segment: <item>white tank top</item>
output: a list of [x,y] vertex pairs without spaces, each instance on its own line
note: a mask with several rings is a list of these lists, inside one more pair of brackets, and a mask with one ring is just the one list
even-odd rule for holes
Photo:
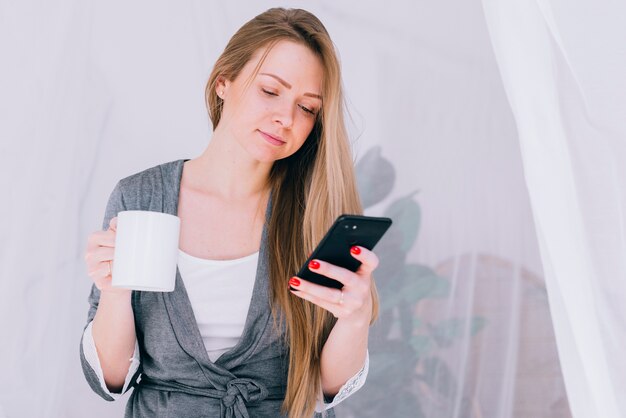
[[242,334],[250,305],[255,278],[259,252],[241,258],[229,260],[208,260],[192,256],[179,249],[178,267],[190,300],[197,324],[210,360],[215,362],[219,356],[233,347],[238,343]]

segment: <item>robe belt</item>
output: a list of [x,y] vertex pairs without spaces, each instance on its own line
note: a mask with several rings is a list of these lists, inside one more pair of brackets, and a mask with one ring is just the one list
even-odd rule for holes
[[252,403],[259,402],[265,399],[283,400],[285,395],[283,387],[278,387],[268,390],[264,385],[249,378],[235,378],[226,383],[226,390],[212,388],[189,386],[177,382],[155,379],[142,375],[138,385],[142,388],[169,391],[181,392],[192,395],[196,395],[208,397],[221,400],[221,412],[220,416],[226,418],[249,418],[246,406],[247,403]]

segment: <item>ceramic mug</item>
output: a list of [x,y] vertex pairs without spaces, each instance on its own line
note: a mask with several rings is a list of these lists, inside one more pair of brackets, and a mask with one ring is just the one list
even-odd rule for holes
[[180,226],[180,218],[174,215],[159,212],[136,210],[118,212],[112,278],[112,286],[122,288],[145,291],[170,292],[174,290],[178,257]]

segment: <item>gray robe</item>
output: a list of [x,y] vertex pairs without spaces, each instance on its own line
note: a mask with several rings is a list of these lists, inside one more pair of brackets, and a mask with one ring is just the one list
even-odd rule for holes
[[[267,231],[264,225],[252,298],[241,338],[237,345],[223,354],[214,363],[209,359],[197,325],[191,305],[178,269],[177,268],[174,292],[154,292],[132,291],[132,303],[137,339],[140,352],[140,365],[129,387],[135,387],[126,406],[125,417],[168,417],[177,418],[220,417],[231,418],[254,417],[281,418],[280,407],[285,396],[288,368],[288,349],[273,330],[269,301],[269,272],[267,246]],[[103,222],[103,230],[108,229],[110,220],[123,210],[148,210],[176,215],[181,177],[184,160],[177,160],[153,167],[120,180],[112,192],[107,205]],[[83,371],[89,385],[102,398],[112,401],[112,397],[103,390],[96,374],[85,358],[81,337],[80,354]],[[90,304],[87,324],[93,320],[98,306],[100,291],[93,285],[88,300]],[[336,417],[332,408],[324,412],[324,416]],[[271,212],[271,203],[267,203],[266,220]],[[314,417],[323,417],[321,413],[315,413]]]

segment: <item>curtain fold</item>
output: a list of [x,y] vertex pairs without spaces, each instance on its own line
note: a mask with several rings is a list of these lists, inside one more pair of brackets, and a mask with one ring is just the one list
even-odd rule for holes
[[626,130],[624,123],[626,112],[626,49],[624,45],[626,4],[609,1],[564,2],[547,0],[507,2],[482,0],[487,24],[507,96],[517,124],[525,177],[536,226],[560,360],[571,409],[574,417],[626,417],[626,364],[623,353],[626,342],[626,313],[624,301],[626,294],[626,211]]

